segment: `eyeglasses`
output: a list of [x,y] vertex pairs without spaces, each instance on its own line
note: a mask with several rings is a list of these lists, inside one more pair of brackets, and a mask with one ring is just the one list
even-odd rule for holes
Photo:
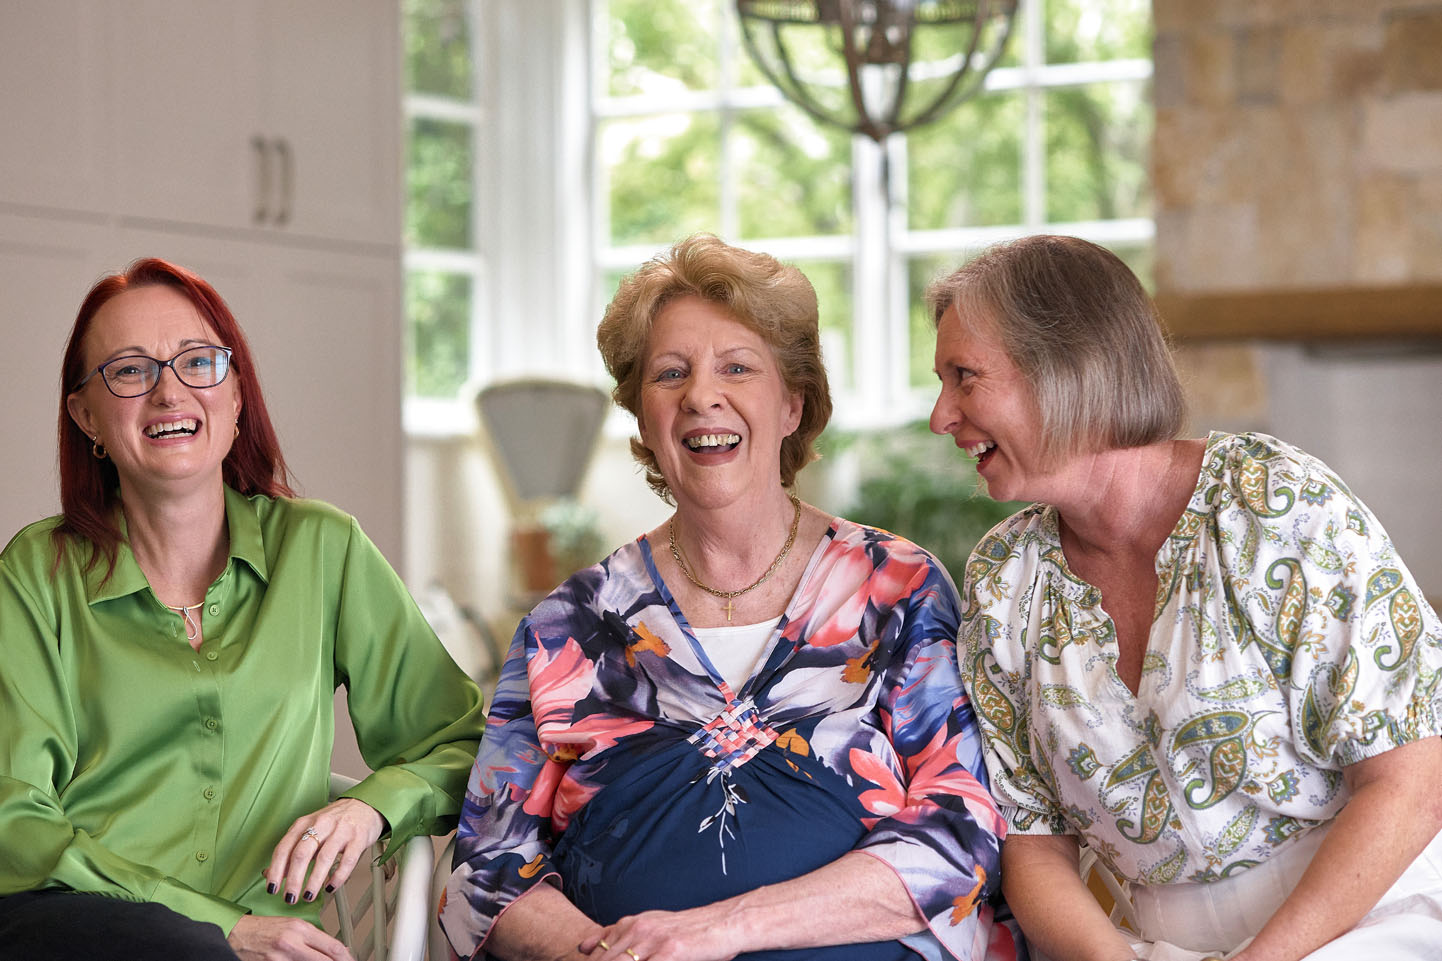
[[98,373],[108,389],[114,396],[126,398],[145,395],[155,388],[159,381],[162,369],[169,366],[181,383],[193,388],[209,388],[220,384],[228,374],[232,348],[208,345],[189,348],[164,361],[145,355],[127,355],[110,360],[91,371],[76,387],[77,392]]

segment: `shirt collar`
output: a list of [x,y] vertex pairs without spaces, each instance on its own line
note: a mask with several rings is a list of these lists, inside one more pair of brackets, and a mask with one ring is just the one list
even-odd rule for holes
[[[268,569],[257,507],[250,499],[226,486],[224,491],[231,560],[243,561],[262,581],[268,583]],[[121,536],[113,572],[106,581],[106,566],[102,559],[84,573],[88,603],[92,604],[125,596],[147,589],[149,585],[128,544],[128,531],[123,511],[118,511],[118,524]]]

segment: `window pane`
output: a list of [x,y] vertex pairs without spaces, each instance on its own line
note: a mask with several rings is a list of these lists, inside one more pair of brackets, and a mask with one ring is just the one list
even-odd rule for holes
[[653,95],[714,88],[718,85],[717,48],[720,26],[720,0],[611,0],[608,6],[608,32],[606,48],[609,64],[608,94],[612,96]]
[[616,245],[670,243],[697,230],[719,231],[719,133],[717,119],[711,115],[668,114],[653,117],[614,120],[600,125],[599,140],[602,171],[610,179],[606,194],[609,208],[610,242]]
[[[966,19],[952,22],[953,11],[946,11],[947,17],[935,21],[919,20],[911,35],[911,63],[907,90],[901,115],[903,123],[910,123],[936,106],[947,107],[979,92],[984,77],[979,70],[992,64],[992,57],[998,57],[998,45],[1006,38],[1003,54],[1012,52],[1019,42],[1008,35],[1003,3],[986,2],[971,10],[961,9],[966,5],[956,5],[953,10]],[[975,43],[975,50],[962,81],[955,82],[955,74],[966,63],[965,56]],[[980,10],[987,14],[980,36],[976,36],[974,15]]]
[[1151,0],[1046,0],[1046,60],[1052,64],[1117,59],[1147,59],[1151,57]]
[[1043,0],[1020,0],[1017,6],[1017,11],[1013,19],[1012,27],[996,65],[1002,67],[1018,67],[1023,64],[1025,57],[1025,40],[1026,22]]
[[1015,224],[1022,221],[1022,135],[1025,116],[1023,95],[1015,92],[984,95],[966,103],[940,121],[912,132],[907,141],[909,185],[908,216],[910,228],[918,230]]
[[[782,21],[773,28],[765,22],[755,22],[749,34],[761,62],[767,64],[784,87],[800,90],[820,114],[851,124],[856,115],[848,81],[842,34],[838,25]],[[759,69],[754,73],[743,71],[743,78],[766,77]],[[750,53],[753,46],[744,43],[742,47]],[[743,36],[747,36],[744,25],[740,29]]]
[[911,387],[925,389],[934,393],[938,385],[934,369],[935,343],[935,328],[925,302],[925,292],[929,284],[962,265],[966,259],[963,255],[942,253],[916,257],[908,262],[909,318],[909,383]]
[[820,261],[795,261],[794,265],[803,272],[813,285],[818,298],[819,322],[824,360],[833,397],[840,392],[853,388],[852,331],[852,271],[850,262]]
[[408,200],[406,214],[406,244],[419,247],[464,249],[472,247],[472,170],[475,161],[470,125],[415,117],[411,123],[408,164]]
[[1050,90],[1045,95],[1047,154],[1047,218],[1054,222],[1151,216],[1152,211],[1148,173],[1152,112],[1147,101],[1149,85],[1140,82],[1090,85]]
[[774,110],[752,110],[739,115],[735,131],[740,235],[746,237],[808,236],[847,233],[852,229],[851,200],[850,137],[843,132],[814,122],[797,109],[788,106]]
[[406,298],[411,340],[407,366],[407,390],[409,395],[425,397],[454,398],[467,379],[468,369],[472,284],[470,276],[431,271],[409,271],[406,280]]
[[472,97],[472,72],[470,25],[467,14],[468,0],[406,0],[404,5],[407,84],[407,91],[468,100]]

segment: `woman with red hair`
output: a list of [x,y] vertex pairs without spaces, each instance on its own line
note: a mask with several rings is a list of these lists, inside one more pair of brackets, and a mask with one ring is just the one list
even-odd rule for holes
[[[193,272],[149,258],[97,282],[82,304],[64,355],[58,430],[62,514],[26,527],[0,555],[0,623],[6,659],[0,674],[0,944],[28,959],[116,957],[129,959],[350,958],[345,946],[316,927],[322,896],[344,882],[371,845],[388,834],[388,855],[415,834],[441,833],[452,827],[483,724],[479,691],[450,659],[387,562],[351,517],[328,505],[294,497],[244,334],[217,291]],[[344,683],[361,753],[376,773],[328,804],[334,690]]]

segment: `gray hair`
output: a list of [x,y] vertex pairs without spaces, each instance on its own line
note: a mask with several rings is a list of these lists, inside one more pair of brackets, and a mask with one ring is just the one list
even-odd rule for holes
[[1030,387],[1042,421],[1041,455],[1048,462],[1077,451],[1140,446],[1177,437],[1186,419],[1186,401],[1167,341],[1153,303],[1134,273],[1112,251],[1073,236],[1037,235],[991,246],[975,259],[930,285],[925,295],[935,325],[953,305],[963,319],[975,313],[994,322],[1002,346]]

